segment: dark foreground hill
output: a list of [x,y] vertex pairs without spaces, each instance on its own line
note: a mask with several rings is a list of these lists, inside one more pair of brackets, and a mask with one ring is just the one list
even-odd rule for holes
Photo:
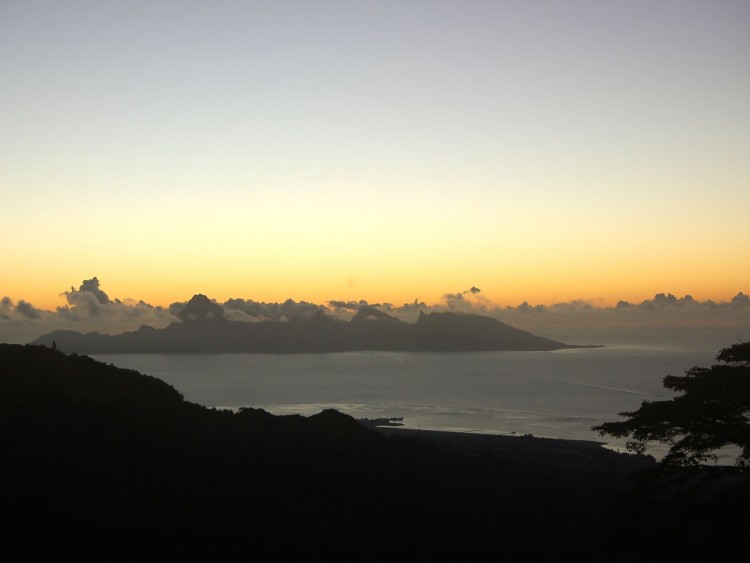
[[640,484],[625,477],[642,470],[645,462],[586,444],[536,441],[532,438],[498,441],[426,434],[426,439],[373,432],[346,415],[330,410],[308,418],[293,416],[278,417],[250,408],[237,413],[209,409],[184,401],[177,391],[160,380],[75,355],[69,356],[43,347],[0,345],[0,559],[5,560],[81,560],[90,556],[105,561],[274,560],[418,561],[422,560],[603,561],[714,555],[744,529],[742,507],[748,497],[739,497],[723,520],[704,506],[724,508],[715,495],[688,506],[687,521],[678,506],[638,494]]
[[183,320],[160,329],[144,326],[136,331],[115,335],[93,333],[83,334],[72,331],[54,331],[35,340],[33,344],[51,346],[54,341],[61,350],[85,354],[130,353],[319,353],[354,351],[480,351],[501,350],[537,351],[579,347],[564,344],[517,329],[490,317],[453,313],[421,314],[415,323],[405,323],[374,308],[363,308],[348,322],[331,318],[319,312],[310,318],[287,321],[237,322],[224,319],[220,307],[203,296],[195,296],[186,306],[181,315]]

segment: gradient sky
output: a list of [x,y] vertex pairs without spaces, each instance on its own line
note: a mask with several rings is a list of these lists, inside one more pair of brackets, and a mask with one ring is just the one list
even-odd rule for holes
[[0,293],[47,308],[60,303],[59,292],[97,275],[111,296],[167,304],[201,291],[219,300],[236,297],[272,300],[368,299],[372,302],[437,301],[445,293],[477,285],[488,299],[500,304],[541,303],[578,299],[639,301],[661,291],[719,301],[750,287],[750,1],[353,1],[1,1],[0,11]]

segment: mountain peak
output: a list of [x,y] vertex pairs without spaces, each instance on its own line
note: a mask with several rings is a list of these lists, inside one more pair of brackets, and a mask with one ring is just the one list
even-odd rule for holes
[[196,294],[187,302],[185,306],[178,314],[179,318],[185,321],[204,321],[209,320],[222,319],[224,314],[223,308],[211,300],[206,296],[202,294]]
[[401,323],[398,319],[379,310],[373,307],[368,306],[364,306],[359,309],[359,311],[352,317],[351,322],[380,322]]

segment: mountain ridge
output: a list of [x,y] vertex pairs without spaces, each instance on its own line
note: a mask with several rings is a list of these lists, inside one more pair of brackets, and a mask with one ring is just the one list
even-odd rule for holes
[[363,307],[348,321],[331,318],[319,310],[311,318],[282,321],[241,322],[225,319],[221,307],[202,295],[196,295],[188,303],[180,316],[183,320],[158,329],[143,324],[138,330],[112,335],[95,332],[83,333],[67,330],[56,330],[38,338],[30,344],[50,346],[54,344],[67,352],[90,354],[115,353],[270,353],[277,354],[364,351],[437,352],[504,351],[545,351],[574,348],[591,347],[565,344],[520,330],[491,317],[455,312],[421,313],[415,323],[406,323],[373,307]]

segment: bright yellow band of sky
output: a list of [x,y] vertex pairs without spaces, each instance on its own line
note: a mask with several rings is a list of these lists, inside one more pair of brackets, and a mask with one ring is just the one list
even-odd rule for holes
[[585,298],[601,305],[642,301],[661,291],[719,301],[750,290],[750,138],[749,3],[732,2],[570,2],[255,3],[226,1],[86,6],[43,0],[37,3],[4,2],[0,24],[0,240],[0,295],[50,309],[65,302],[58,294],[96,275],[111,298],[133,298],[164,306],[202,292],[219,301],[235,296],[263,301],[353,299],[400,304],[415,300],[438,303],[444,294],[480,287],[483,297],[498,305],[547,304]]

